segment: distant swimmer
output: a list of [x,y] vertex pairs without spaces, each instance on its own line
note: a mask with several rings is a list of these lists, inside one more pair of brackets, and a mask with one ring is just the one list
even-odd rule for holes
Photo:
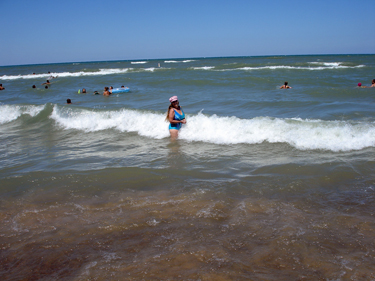
[[125,86],[121,86],[121,88],[125,88]]
[[108,87],[105,87],[104,90],[103,95],[106,96],[110,96],[111,94],[111,92],[110,92]]
[[112,95],[113,87],[114,86],[110,86],[109,90]]
[[94,91],[94,95],[99,95],[101,94],[97,91]]
[[288,89],[293,87],[288,86],[288,82],[285,82],[284,85],[281,86],[280,89]]
[[358,83],[357,86],[359,88],[369,88],[365,86],[362,86],[362,83]]
[[78,90],[78,94],[80,94],[83,93],[81,94],[86,93],[86,89],[84,87],[81,91],[81,89]]
[[48,86],[46,84],[45,89],[48,89]]
[[171,139],[172,140],[173,140],[177,139],[179,130],[181,129],[182,125],[182,124],[186,124],[185,114],[179,104],[178,97],[174,96],[169,99],[170,103],[167,114],[166,121],[170,122],[169,128]]
[[67,99],[67,104],[72,104],[71,99]]
[[48,80],[44,83],[42,83],[42,85],[46,85],[47,83],[47,85],[52,83],[48,82],[50,81]]
[[371,86],[369,87],[373,88],[374,87],[375,89],[375,79],[373,79],[372,82]]
[[0,90],[4,90],[5,89],[2,85],[1,83],[0,85]]
[[36,85],[33,85],[32,88],[36,88]]

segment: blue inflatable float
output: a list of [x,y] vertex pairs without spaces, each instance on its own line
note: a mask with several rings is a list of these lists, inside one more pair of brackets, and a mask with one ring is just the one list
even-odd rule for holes
[[131,90],[127,87],[123,88],[114,88],[112,91],[113,95],[115,93],[125,93],[130,91]]

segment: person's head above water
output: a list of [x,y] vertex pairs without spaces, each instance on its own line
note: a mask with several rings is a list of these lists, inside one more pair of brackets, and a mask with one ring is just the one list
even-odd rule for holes
[[284,82],[284,85],[287,86],[288,84],[288,82]]
[[169,100],[170,103],[173,103],[177,101],[178,103],[178,97],[176,96],[172,96]]
[[361,87],[363,85],[360,83],[358,83],[358,87]]
[[72,104],[71,99],[67,99],[67,104],[71,104],[71,102]]

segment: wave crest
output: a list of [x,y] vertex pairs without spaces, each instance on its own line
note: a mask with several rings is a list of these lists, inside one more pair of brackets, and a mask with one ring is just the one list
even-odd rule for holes
[[38,105],[40,106],[34,105],[0,105],[0,124],[3,124],[11,122],[19,118],[20,116],[24,115],[28,115],[32,117],[33,117],[39,114],[45,107],[45,105]]
[[[298,149],[305,150],[312,150],[316,149],[338,151],[358,150],[375,146],[375,123],[365,122],[331,121],[302,119],[298,118],[282,118],[258,117],[251,119],[242,119],[235,117],[220,117],[215,115],[209,116],[199,113],[187,117],[187,124],[181,129],[179,137],[184,140],[193,142],[198,141],[225,145],[240,144],[258,144],[263,142],[274,143],[286,143]],[[158,139],[169,137],[168,125],[165,121],[165,114],[145,112],[134,110],[123,109],[118,111],[102,111],[102,112],[68,108],[61,108],[55,107],[51,117],[61,126],[67,129],[75,129],[87,132],[114,129],[123,132],[135,132],[142,136]]]

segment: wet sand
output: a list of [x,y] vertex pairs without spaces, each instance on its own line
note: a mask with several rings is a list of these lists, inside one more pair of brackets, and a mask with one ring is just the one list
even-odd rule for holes
[[[357,192],[347,191],[342,187],[327,195],[318,190],[296,196],[284,197],[274,189],[275,194],[262,194],[262,188],[256,186],[244,188],[243,183],[215,183],[209,178],[192,183],[189,179],[149,171],[122,182],[123,176],[114,170],[88,175],[73,174],[57,177],[44,173],[23,179],[23,184],[28,186],[27,190],[15,192],[12,187],[16,180],[10,179],[3,181],[9,190],[8,198],[2,200],[0,215],[1,222],[0,275],[5,280],[199,280],[368,280],[374,279],[375,254],[374,239],[375,228],[374,209],[369,202],[373,202],[374,190],[370,189],[363,196],[363,190]],[[294,181],[289,188],[298,188]]]

